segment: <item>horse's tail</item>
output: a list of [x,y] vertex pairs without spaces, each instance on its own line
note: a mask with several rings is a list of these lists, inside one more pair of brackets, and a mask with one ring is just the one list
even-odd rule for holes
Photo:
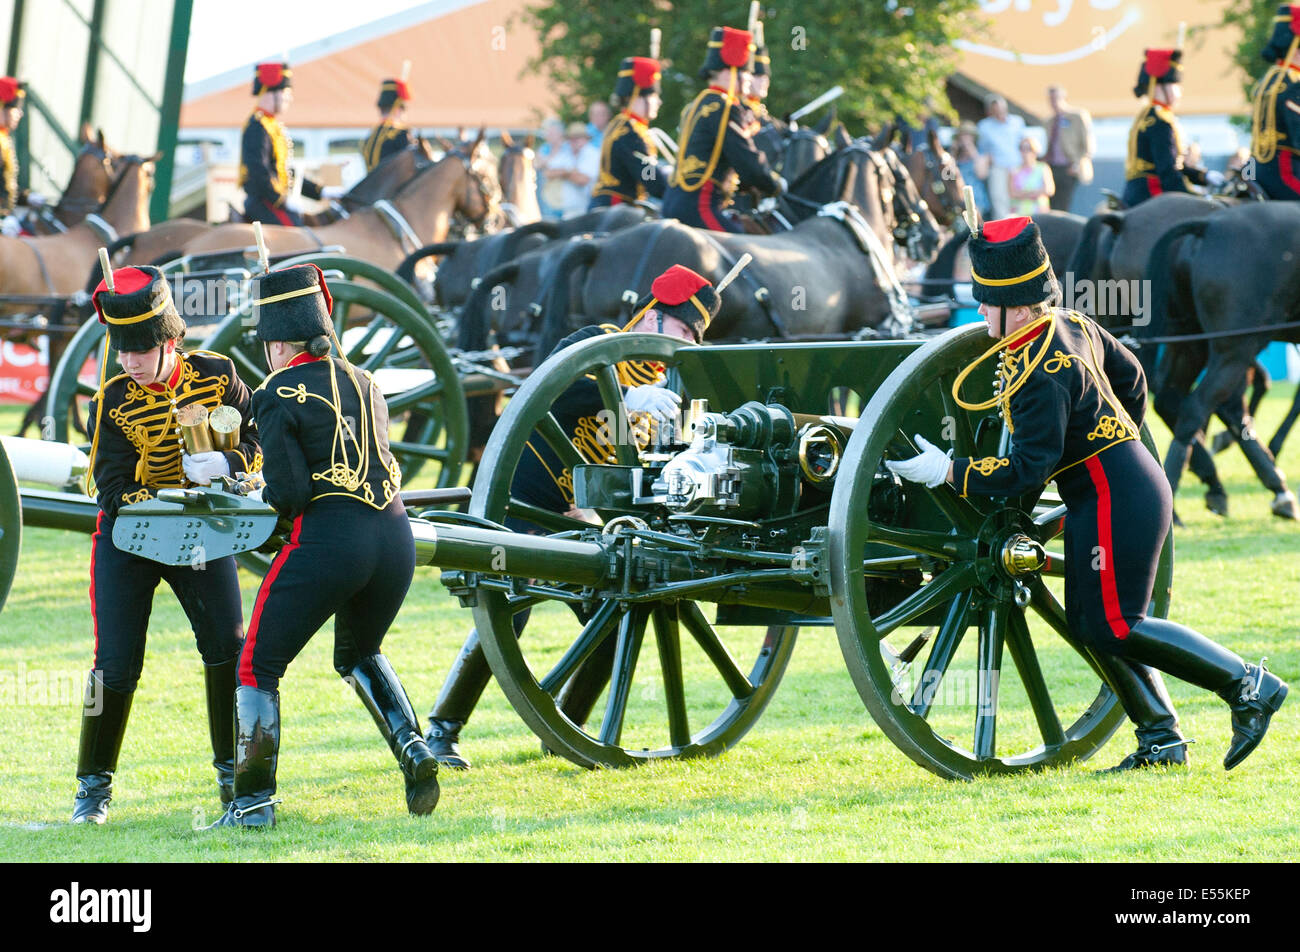
[[483,351],[490,345],[491,315],[487,303],[494,288],[505,282],[513,281],[518,276],[518,263],[508,262],[492,269],[476,281],[463,307],[458,324],[458,348],[464,351]]
[[[1203,218],[1178,223],[1164,232],[1152,248],[1145,273],[1150,289],[1149,314],[1144,337],[1160,337],[1169,326],[1169,311],[1172,294],[1177,280],[1175,247],[1185,236],[1202,237],[1211,219]],[[1194,301],[1184,302],[1194,318]]]
[[546,303],[538,338],[535,346],[533,366],[537,366],[548,357],[551,351],[569,332],[569,303],[571,291],[570,278],[578,268],[591,265],[599,254],[601,244],[599,240],[587,238],[575,241],[564,251],[547,285],[541,289],[539,296]]
[[[1113,234],[1118,235],[1124,224],[1124,212],[1106,212],[1093,215],[1086,222],[1073,255],[1066,268],[1066,273],[1073,273],[1075,280],[1090,280],[1093,276],[1093,270],[1096,265],[1101,242],[1101,232],[1103,228],[1110,228]],[[1064,274],[1057,277],[1064,279]]]
[[396,275],[414,286],[415,280],[414,270],[417,264],[425,258],[432,256],[440,256],[454,253],[460,245],[460,241],[444,241],[423,246],[410,254],[404,259],[396,270]]

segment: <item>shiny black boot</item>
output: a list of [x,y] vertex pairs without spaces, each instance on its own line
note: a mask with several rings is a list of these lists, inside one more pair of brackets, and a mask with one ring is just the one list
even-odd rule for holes
[[241,685],[234,692],[234,724],[235,758],[233,788],[233,799],[226,811],[209,829],[229,827],[256,828],[270,828],[275,826],[275,809],[276,773],[280,740],[279,693]]
[[1233,739],[1224,761],[1225,768],[1232,769],[1254,750],[1267,730],[1271,716],[1281,705],[1287,694],[1287,685],[1260,666],[1248,664],[1236,654],[1188,628],[1163,619],[1148,617],[1130,630],[1123,643],[1123,653],[1128,659],[1149,665],[1197,686],[1215,692],[1228,703],[1232,711]]
[[77,769],[78,788],[71,822],[101,824],[107,819],[107,807],[112,798],[112,776],[115,771],[134,692],[119,692],[107,687],[96,672],[91,671],[86,682]]
[[478,702],[491,677],[491,671],[481,648],[476,630],[472,630],[458,655],[429,716],[429,729],[425,738],[428,746],[438,763],[454,769],[469,769],[471,764],[458,748],[459,734]]
[[380,653],[364,657],[346,676],[371,714],[399,764],[405,781],[406,800],[409,812],[416,815],[432,814],[441,793],[437,778],[438,763],[421,734],[414,710],[397,676],[386,657]]
[[225,808],[233,801],[234,757],[234,700],[238,661],[237,657],[227,662],[213,665],[205,665],[204,672],[209,731],[213,754],[213,765],[216,770],[220,801]]
[[1179,729],[1177,717],[1163,681],[1158,671],[1144,665],[1134,663],[1120,657],[1097,654],[1098,663],[1128,716],[1135,723],[1138,748],[1118,765],[1105,772],[1113,772],[1159,766],[1185,766],[1189,759],[1186,745],[1193,742],[1184,738]]

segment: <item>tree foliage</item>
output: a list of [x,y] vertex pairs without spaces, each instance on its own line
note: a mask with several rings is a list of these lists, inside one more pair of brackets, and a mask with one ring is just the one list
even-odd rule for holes
[[[837,103],[838,114],[855,136],[897,115],[913,120],[933,110],[950,111],[943,86],[958,60],[951,41],[978,31],[977,0],[819,0],[810,3],[766,5],[762,16],[773,69],[768,109],[778,116],[794,110],[837,84],[846,89]],[[622,57],[648,54],[651,27],[661,28],[664,102],[659,125],[672,129],[681,110],[701,88],[697,71],[704,59],[710,28],[718,24],[745,28],[749,2],[709,3],[650,0],[636,4],[606,0],[542,0],[523,11],[524,23],[538,33],[542,51],[526,68],[545,74],[558,93],[557,111],[566,120],[582,115],[591,101],[609,98]]]
[[1242,80],[1247,96],[1271,64],[1262,59],[1261,51],[1271,35],[1273,26],[1273,19],[1280,5],[1278,0],[1234,0],[1225,6],[1219,27],[1240,30],[1240,39],[1233,55],[1233,61],[1242,72]]

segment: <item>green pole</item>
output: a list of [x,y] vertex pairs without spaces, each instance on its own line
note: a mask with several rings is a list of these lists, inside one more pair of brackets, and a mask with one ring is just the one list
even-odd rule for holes
[[88,46],[78,127],[92,120],[98,68],[102,46],[101,37],[105,0],[95,0],[89,25]]
[[157,149],[162,155],[156,169],[155,190],[151,200],[150,213],[152,221],[156,223],[168,219],[170,209],[170,193],[174,170],[175,150],[178,138],[178,125],[193,4],[193,0],[174,0],[171,38],[161,107],[159,113],[159,128]]

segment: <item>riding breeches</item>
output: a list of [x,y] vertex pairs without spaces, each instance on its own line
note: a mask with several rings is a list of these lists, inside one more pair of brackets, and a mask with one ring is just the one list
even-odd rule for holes
[[708,181],[696,192],[687,192],[679,188],[671,188],[666,191],[661,212],[664,218],[674,218],[687,225],[712,230],[744,234],[745,230],[736,213],[725,208],[726,198],[718,193],[714,181]]
[[237,684],[275,691],[289,664],[331,616],[335,617],[334,668],[343,676],[365,656],[378,653],[384,636],[398,612],[411,583],[415,561],[415,549],[409,521],[399,498],[381,512],[353,499],[317,499],[294,520],[286,543],[276,556],[259,590],[240,660]]
[[147,633],[154,593],[160,581],[166,580],[176,596],[191,625],[203,663],[211,666],[230,661],[239,654],[244,635],[241,600],[235,561],[231,556],[196,565],[169,566],[121,551],[111,539],[115,520],[100,512],[92,539],[90,599],[94,630],[94,665],[107,688],[127,694],[134,690],[142,670]]

